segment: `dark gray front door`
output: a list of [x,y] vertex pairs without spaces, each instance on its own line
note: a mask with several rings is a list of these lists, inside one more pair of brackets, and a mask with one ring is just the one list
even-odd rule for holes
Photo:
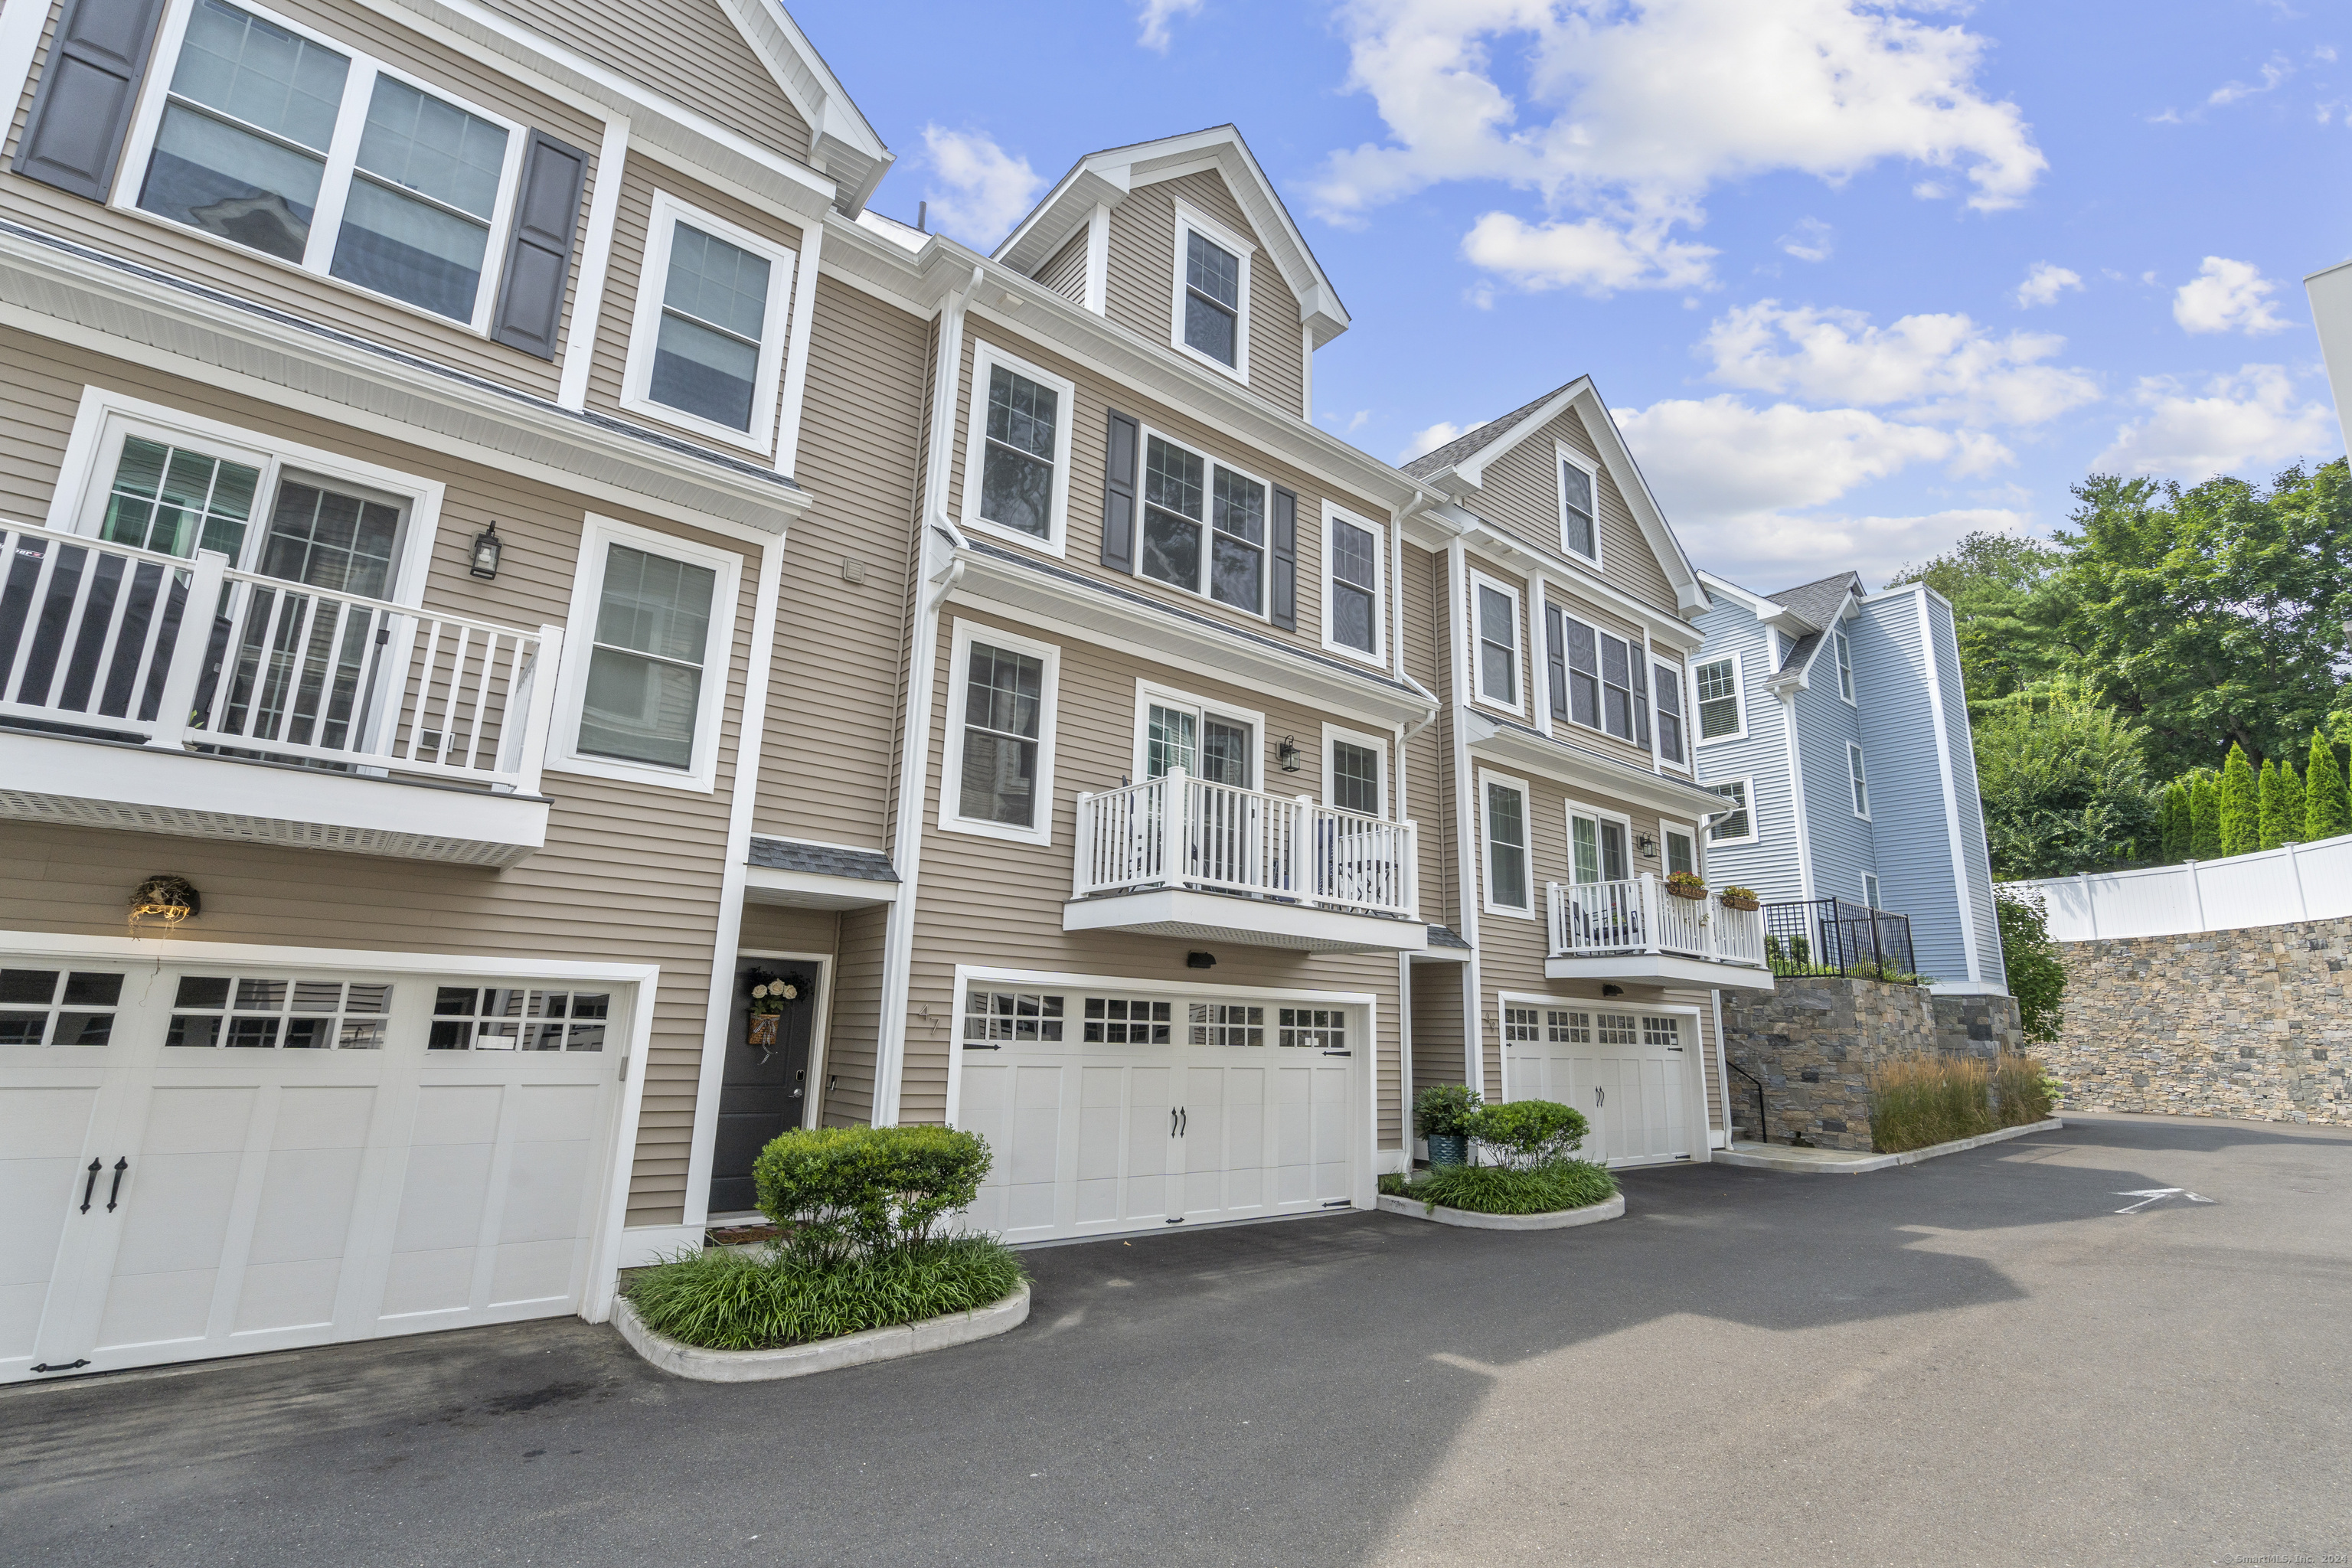
[[[807,1073],[816,1001],[814,966],[788,965],[771,960],[740,965],[723,1077],[709,1198],[710,1214],[745,1212],[757,1206],[752,1170],[760,1152],[782,1131],[803,1126],[808,1097]],[[767,973],[790,973],[803,977],[802,995],[784,1006],[772,1047],[750,1044],[749,977],[754,970]]]

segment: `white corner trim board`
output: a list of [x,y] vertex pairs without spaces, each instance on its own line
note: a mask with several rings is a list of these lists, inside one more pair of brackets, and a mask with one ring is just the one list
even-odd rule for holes
[[1031,1290],[1025,1280],[1013,1293],[988,1306],[892,1327],[871,1330],[801,1345],[747,1352],[708,1350],[685,1344],[648,1329],[625,1296],[614,1302],[614,1321],[625,1341],[648,1363],[675,1375],[705,1382],[733,1383],[778,1380],[910,1356],[1007,1333],[1027,1320]]
[[1626,1206],[1622,1192],[1600,1203],[1571,1209],[1528,1215],[1490,1215],[1440,1206],[1432,1211],[1423,1200],[1382,1193],[1376,1201],[1381,1211],[1465,1228],[1511,1231],[1531,1231],[1574,1227],[1622,1217]]

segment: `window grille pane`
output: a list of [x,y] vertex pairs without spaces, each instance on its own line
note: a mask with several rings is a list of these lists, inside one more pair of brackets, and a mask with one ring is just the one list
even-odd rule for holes
[[1751,821],[1746,784],[1742,781],[1706,786],[1732,803],[1736,808],[1712,824],[1708,830],[1710,841],[1718,842],[1743,839],[1752,836]]
[[1253,731],[1249,726],[1234,724],[1211,718],[1203,721],[1200,776],[1210,782],[1244,789],[1252,786]]
[[[389,983],[346,983],[331,980],[268,977],[182,976],[164,1044],[170,1048],[380,1049],[393,988]],[[350,1025],[343,1016],[354,1013],[375,1015]]]
[[1195,233],[1188,233],[1184,333],[1186,346],[1230,367],[1237,363],[1239,288],[1239,259]]
[[1644,1046],[1652,1048],[1667,1047],[1677,1048],[1681,1046],[1680,1018],[1670,1016],[1643,1016],[1641,1021]]
[[324,153],[331,143],[350,63],[344,57],[220,0],[202,0],[191,13],[171,88],[173,94],[212,108],[304,147]]
[[1343,1009],[1286,1008],[1278,1009],[1277,1044],[1279,1047],[1312,1049],[1342,1050],[1347,1048],[1345,1013]]
[[1578,883],[1592,883],[1601,879],[1598,834],[1595,819],[1584,816],[1575,816],[1570,819],[1573,877]]
[[966,819],[1029,827],[1036,826],[1035,777],[1042,718],[1043,660],[1033,657],[974,643],[970,649],[959,811]]
[[674,229],[664,295],[664,307],[755,344],[763,337],[772,266],[767,259],[681,222]]
[[281,482],[269,519],[258,570],[266,574],[310,586],[380,599],[388,592],[402,511],[397,507],[289,479]]
[[1570,550],[1587,558],[1597,558],[1591,479],[1582,468],[1574,463],[1563,461],[1561,467],[1565,543]]
[[370,110],[357,155],[357,167],[487,222],[494,212],[502,175],[509,133],[494,123],[388,76],[379,75],[372,91]]
[[99,534],[107,541],[186,557],[199,549],[215,550],[238,563],[247,524],[250,519],[259,475],[257,468],[132,436],[126,438]]
[[323,162],[175,102],[165,109],[139,203],[144,209],[289,261],[302,260],[324,173]]
[[1602,1013],[1595,1016],[1598,1044],[1604,1047],[1633,1047],[1639,1042],[1635,1016],[1629,1015]]
[[1221,468],[1215,470],[1213,487],[1211,596],[1255,613],[1262,604],[1265,487]]
[[1699,739],[1706,740],[1736,733],[1739,728],[1735,661],[1727,659],[1699,666],[1696,672],[1699,708]]
[[1590,1015],[1580,1011],[1555,1011],[1547,1014],[1547,1031],[1549,1044],[1591,1044],[1593,1039]]
[[1538,1039],[1538,1010],[1534,1008],[1507,1007],[1503,1010],[1503,1032],[1506,1042],[1534,1043]]
[[989,521],[1041,538],[1049,537],[1059,394],[1001,366],[992,369],[980,514]]
[[1265,1042],[1265,1008],[1256,1005],[1192,1003],[1189,1007],[1191,1045],[1244,1048],[1262,1047]]
[[1595,629],[1571,619],[1565,621],[1565,637],[1570,677],[1570,717],[1576,721],[1597,729],[1601,722],[1600,644]]
[[478,304],[488,237],[488,226],[405,196],[365,177],[352,179],[330,269],[334,276],[461,322],[472,320]]
[[717,572],[615,543],[609,545],[578,743],[583,752],[683,769],[691,766]]
[[1197,719],[1192,712],[1152,704],[1148,718],[1146,778],[1159,778],[1179,766],[1197,775],[1196,734]]
[[1381,786],[1381,753],[1376,750],[1345,742],[1332,742],[1332,802],[1339,808],[1377,816],[1383,813]]
[[1490,897],[1498,907],[1525,908],[1528,904],[1528,871],[1526,857],[1526,829],[1522,802],[1517,791],[1507,786],[1490,784],[1487,787],[1487,811]]

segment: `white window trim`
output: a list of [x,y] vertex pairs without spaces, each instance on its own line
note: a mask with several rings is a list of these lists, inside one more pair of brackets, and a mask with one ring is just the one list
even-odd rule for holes
[[1752,775],[1742,775],[1735,778],[1711,779],[1704,782],[1701,787],[1716,791],[1726,785],[1736,784],[1739,786],[1748,819],[1748,834],[1742,837],[1717,839],[1712,837],[1713,829],[1711,826],[1703,831],[1702,837],[1706,838],[1708,847],[1718,849],[1760,842],[1759,823]]
[[400,497],[408,504],[404,534],[386,602],[406,605],[421,605],[446,485],[95,386],[85,386],[46,520],[50,529],[94,536],[101,524],[124,437],[134,433],[188,446],[260,468],[254,516],[247,522],[242,559],[230,563],[236,569],[251,570],[268,530],[268,513],[280,479],[289,469]]
[[1878,901],[1883,898],[1883,881],[1875,872],[1863,872],[1861,876],[1865,904],[1872,909],[1882,909],[1885,907]]
[[[1697,746],[1720,744],[1746,739],[1748,734],[1744,655],[1737,651],[1712,658],[1702,658],[1688,667],[1689,692],[1692,699],[1686,720],[1694,756]],[[1703,740],[1699,738],[1701,726],[1698,710],[1699,671],[1707,666],[1727,661],[1732,663],[1732,693],[1738,722],[1734,731]]]
[[1598,462],[1555,438],[1557,461],[1572,464],[1586,473],[1591,484],[1594,552],[1589,556],[1574,549],[1569,542],[1566,499],[1559,481],[1557,466],[1554,470],[1559,542],[1563,554],[1570,560],[1599,570],[1603,568],[1603,550],[1600,520],[1601,470]]
[[[1694,767],[1696,723],[1693,693],[1695,689],[1686,661],[1660,658],[1656,645],[1650,645],[1648,655],[1650,663],[1653,752],[1661,768],[1689,774]],[[1658,670],[1663,666],[1674,671],[1682,709],[1676,716],[1683,732],[1683,755],[1679,761],[1666,758],[1657,742],[1660,709],[1657,701]]]
[[[1465,620],[1475,702],[1524,718],[1528,710],[1527,635],[1522,591],[1474,568],[1469,571]],[[1489,695],[1485,688],[1481,654],[1483,642],[1479,597],[1480,587],[1490,588],[1509,597],[1513,609],[1515,686],[1519,700],[1509,703]]]
[[1385,819],[1391,816],[1392,797],[1390,777],[1391,768],[1389,748],[1394,737],[1326,723],[1322,726],[1323,805],[1335,809],[1335,743],[1345,742],[1371,750],[1379,760],[1379,810],[1374,814]]
[[[1387,667],[1387,633],[1389,584],[1387,529],[1383,526],[1326,500],[1322,508],[1322,646],[1328,653],[1383,669]],[[1374,647],[1368,652],[1333,639],[1333,542],[1336,536],[1335,520],[1370,532],[1376,542],[1373,622]]]
[[[1539,917],[1541,900],[1538,896],[1534,840],[1535,831],[1531,790],[1524,779],[1482,768],[1478,771],[1475,818],[1480,847],[1482,906],[1486,914],[1533,921]],[[1499,904],[1494,898],[1493,859],[1494,845],[1489,828],[1488,787],[1491,784],[1516,791],[1520,797],[1522,823],[1528,840],[1524,847],[1528,906],[1522,907]]]
[[[1184,358],[1245,384],[1248,381],[1248,327],[1251,301],[1251,261],[1257,246],[1180,199],[1172,201],[1175,214],[1172,275],[1171,346]],[[1195,232],[1239,258],[1234,365],[1230,366],[1189,346],[1184,341],[1188,261],[1188,235]]]
[[[1051,845],[1055,813],[1054,774],[1060,646],[1029,638],[994,626],[960,617],[954,623],[950,640],[949,692],[937,825],[941,831],[1043,847]],[[961,814],[961,778],[968,708],[969,653],[975,642],[1038,658],[1042,664],[1038,750],[1034,797],[1038,806],[1035,823],[1028,826],[965,818]]]
[[[736,553],[590,512],[585,518],[569,612],[546,769],[703,794],[714,794],[719,737],[734,647],[742,557]],[[614,542],[713,569],[717,573],[696,722],[692,763],[685,770],[581,752],[578,741],[603,582],[611,545]]]
[[1850,804],[1857,819],[1867,821],[1871,819],[1869,805],[1869,787],[1866,771],[1866,761],[1862,745],[1850,741],[1847,744],[1849,769]]
[[1251,778],[1247,787],[1255,791],[1265,789],[1265,760],[1271,744],[1264,713],[1224,701],[1210,700],[1181,689],[1140,678],[1136,682],[1130,776],[1139,783],[1146,778],[1149,739],[1149,715],[1152,704],[1193,710],[1202,715],[1244,722],[1251,726],[1254,742],[1250,758]]
[[[1610,821],[1620,825],[1624,834],[1626,879],[1635,879],[1641,874],[1635,863],[1640,858],[1634,835],[1633,818],[1626,813],[1608,807],[1585,804],[1571,798],[1564,802],[1563,821],[1566,828],[1568,850],[1568,879],[1572,883],[1575,876],[1573,822],[1580,816],[1598,822]],[[1611,880],[1603,875],[1602,880]]]
[[[762,454],[773,449],[776,408],[798,257],[793,249],[707,213],[657,188],[651,199],[619,403],[625,411]],[[676,224],[682,222],[769,260],[772,269],[755,374],[753,405],[748,429],[738,429],[651,400],[648,395]]]
[[1706,875],[1705,854],[1706,835],[1691,820],[1663,817],[1657,818],[1659,874],[1662,878],[1671,872],[1671,867],[1667,853],[1666,835],[1677,832],[1690,839],[1693,846],[1693,870],[1703,879]]
[[1849,638],[1843,629],[1832,628],[1832,635],[1833,641],[1832,653],[1836,662],[1840,696],[1850,706],[1857,706]]
[[[961,526],[968,530],[1058,558],[1066,556],[1072,427],[1076,392],[1072,382],[983,342],[976,341],[966,416],[964,471],[962,480]],[[1049,511],[1049,533],[1044,539],[990,521],[980,515],[982,468],[986,445],[987,391],[992,371],[999,366],[1055,391],[1060,400],[1061,416],[1056,420],[1055,469]]]
[[[1139,424],[1138,468],[1135,500],[1135,577],[1138,581],[1187,593],[1209,605],[1269,623],[1274,558],[1274,491],[1276,487],[1269,479],[1218,458],[1200,447],[1146,424]],[[1155,438],[1203,460],[1203,511],[1199,522],[1202,531],[1199,585],[1188,589],[1144,572],[1142,559],[1145,521],[1145,467],[1150,441]],[[1213,561],[1215,470],[1221,468],[1263,487],[1265,496],[1265,536],[1261,547],[1264,560],[1259,606],[1252,610],[1214,597],[1209,591]]]
[[[367,53],[356,44],[303,25],[249,0],[231,0],[238,8],[347,58],[350,65],[304,257],[297,262],[242,245],[137,205],[195,0],[171,0],[158,34],[146,79],[107,205],[110,209],[203,240],[259,263],[297,273],[440,325],[488,338],[499,296],[530,128]],[[504,129],[508,139],[473,315],[462,321],[335,276],[330,271],[375,78],[380,73]]]

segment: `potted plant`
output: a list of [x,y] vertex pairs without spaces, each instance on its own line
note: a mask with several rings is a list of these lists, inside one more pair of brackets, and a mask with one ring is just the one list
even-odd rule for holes
[[1754,911],[1760,909],[1760,899],[1754,890],[1737,885],[1730,885],[1721,889],[1718,895],[1719,900],[1726,908],[1746,911]]
[[1427,1142],[1429,1162],[1432,1167],[1465,1165],[1469,1159],[1469,1140],[1482,1108],[1481,1095],[1464,1085],[1438,1085],[1423,1090],[1415,1100],[1415,1129]]
[[1699,900],[1705,897],[1707,889],[1705,881],[1694,872],[1678,870],[1670,873],[1664,879],[1664,888],[1669,894],[1686,900]]

